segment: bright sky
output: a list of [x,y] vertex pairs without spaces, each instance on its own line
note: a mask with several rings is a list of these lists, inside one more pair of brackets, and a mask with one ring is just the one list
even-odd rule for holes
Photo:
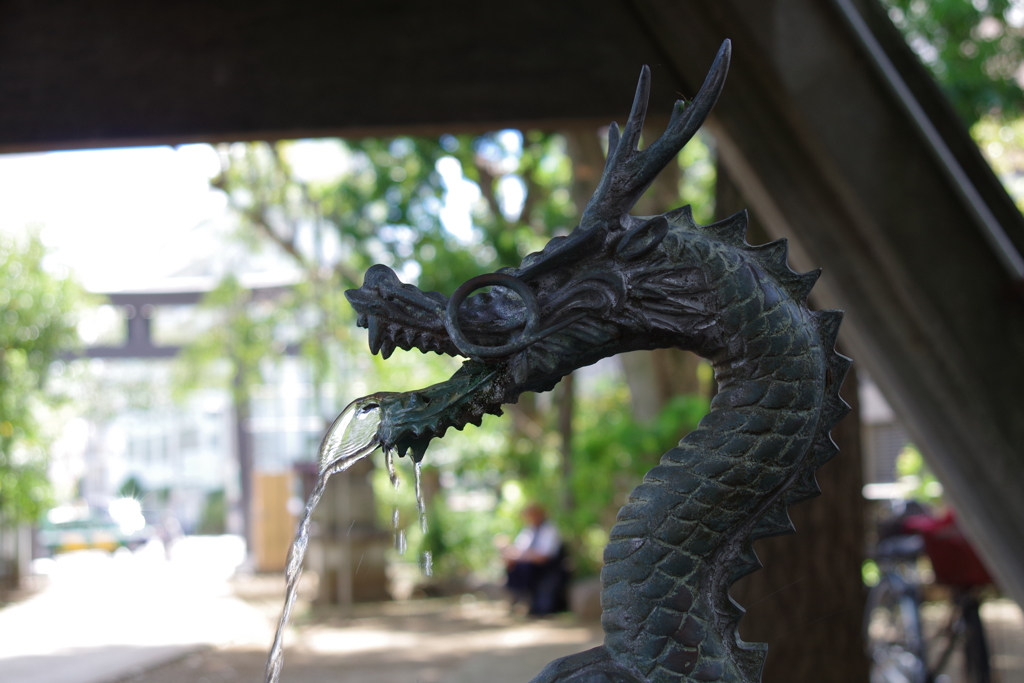
[[[218,154],[209,144],[56,152],[32,154],[0,155],[0,231],[17,234],[36,226],[51,251],[48,265],[55,270],[70,268],[88,290],[102,292],[148,289],[162,286],[171,275],[198,261],[224,259],[225,240],[236,224],[222,193],[209,187],[209,180],[221,170]],[[478,187],[464,179],[459,161],[445,156],[437,165],[447,190],[441,217],[446,229],[465,243],[474,239],[471,212],[480,195]],[[335,140],[296,141],[287,152],[296,175],[307,182],[338,177],[349,165],[348,151]],[[520,210],[522,189],[515,181],[502,189],[503,208],[510,214]],[[510,130],[500,141],[514,153],[521,148],[521,138]]]
[[189,145],[173,149],[169,147],[132,148],[15,155],[0,155],[0,231],[18,234],[30,226],[38,226],[45,243],[52,249],[51,264],[71,267],[82,283],[95,292],[144,287],[169,276],[201,254],[213,252],[220,241],[217,236],[233,225],[222,194],[209,188],[209,179],[219,171],[220,163],[215,151],[209,145]]

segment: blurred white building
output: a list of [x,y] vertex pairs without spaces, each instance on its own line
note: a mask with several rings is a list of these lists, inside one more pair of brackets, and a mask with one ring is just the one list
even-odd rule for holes
[[200,389],[179,405],[170,398],[171,361],[165,359],[131,360],[91,362],[85,382],[92,385],[92,396],[86,397],[83,414],[68,423],[61,438],[51,449],[51,476],[60,503],[82,503],[96,509],[106,509],[110,502],[120,496],[131,481],[141,489],[143,508],[152,523],[164,513],[172,514],[187,532],[198,531],[205,510],[212,501],[237,498],[237,469],[233,455],[233,413],[227,392],[220,389]]
[[911,442],[911,438],[903,424],[885,399],[878,387],[864,371],[858,372],[862,444],[864,461],[864,480],[866,484],[895,482],[897,478],[896,461],[901,450]]

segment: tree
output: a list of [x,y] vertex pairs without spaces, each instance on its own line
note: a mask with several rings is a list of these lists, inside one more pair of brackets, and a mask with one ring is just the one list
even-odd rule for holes
[[970,126],[986,115],[1006,120],[1018,119],[1024,111],[1024,92],[1020,89],[1024,78],[1024,4],[1011,0],[883,0],[895,25],[901,30],[910,45],[935,76],[966,123]]
[[1020,89],[1024,81],[1024,4],[1016,0],[883,0],[893,21],[922,60],[931,70],[957,110],[971,129],[971,134],[1007,190],[1015,199],[1019,208],[1024,209],[1024,92]]
[[[566,189],[572,177],[560,135],[503,131],[480,136],[369,138],[356,141],[336,141],[349,163],[336,178],[312,182],[297,177],[288,156],[296,143],[255,143],[222,148],[223,172],[212,183],[224,191],[246,225],[281,248],[310,274],[332,271],[342,287],[358,287],[364,271],[374,263],[385,263],[426,289],[443,288],[463,281],[485,269],[516,265],[524,255],[543,246],[553,231],[571,229],[576,210]],[[472,225],[454,226],[442,216],[445,197],[460,180],[474,183],[482,201],[474,209]],[[313,236],[319,232],[317,239],[334,239],[338,253],[330,257],[316,250]]]
[[37,518],[45,508],[49,495],[46,450],[47,439],[39,425],[38,412],[57,399],[47,391],[46,384],[51,365],[77,342],[75,313],[85,300],[84,293],[70,278],[51,275],[43,267],[45,250],[37,234],[31,233],[22,240],[0,233],[0,383],[0,518],[17,521],[27,521]]
[[248,426],[253,388],[262,381],[261,366],[264,360],[280,353],[282,349],[276,333],[284,318],[280,307],[270,300],[253,301],[252,293],[241,286],[236,278],[229,275],[203,299],[201,305],[220,314],[221,319],[218,324],[183,349],[178,362],[177,392],[179,396],[199,386],[218,383],[230,389],[235,415],[236,456],[238,461],[244,538],[252,548],[252,488],[253,452]]
[[[333,143],[348,161],[342,172],[326,180],[309,181],[293,171],[290,155],[302,142],[236,144],[221,147],[222,173],[213,181],[242,220],[241,236],[254,248],[268,243],[281,250],[301,270],[301,282],[262,306],[275,308],[275,321],[264,315],[261,327],[252,328],[253,304],[231,276],[203,301],[205,306],[223,309],[226,323],[204,335],[184,352],[179,367],[184,370],[181,389],[193,388],[217,359],[230,364],[244,514],[248,538],[252,460],[250,438],[246,427],[252,387],[260,381],[259,366],[280,356],[286,343],[299,347],[311,365],[317,413],[325,417],[339,406],[323,401],[321,378],[336,377],[349,358],[352,314],[340,290],[360,285],[363,271],[372,263],[384,262],[423,286],[447,289],[480,271],[517,263],[523,254],[546,243],[546,228],[558,213],[557,224],[564,225],[574,208],[559,184],[568,181],[567,166],[554,154],[561,138],[537,133],[525,139],[517,132],[509,131],[482,136],[443,136],[439,139],[405,137]],[[466,174],[474,178],[481,201],[472,224],[452,231],[443,219],[444,198],[453,183],[469,184]]]

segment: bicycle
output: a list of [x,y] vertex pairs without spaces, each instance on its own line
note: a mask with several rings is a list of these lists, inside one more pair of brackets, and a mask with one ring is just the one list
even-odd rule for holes
[[[979,611],[979,591],[992,580],[974,552],[957,528],[951,512],[939,517],[931,517],[915,504],[903,505],[896,518],[881,527],[876,559],[879,569],[879,581],[869,592],[865,613],[865,641],[871,664],[871,683],[945,683],[952,680],[946,672],[956,650],[962,643],[964,656],[964,671],[966,683],[991,683],[989,651]],[[921,607],[922,578],[917,563],[922,554],[930,558],[938,583],[950,586],[953,591],[952,607],[949,618],[934,639],[927,639],[922,628]]]

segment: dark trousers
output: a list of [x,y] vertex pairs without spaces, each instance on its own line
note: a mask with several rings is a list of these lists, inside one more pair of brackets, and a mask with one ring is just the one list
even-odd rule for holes
[[528,601],[530,606],[529,613],[533,615],[543,615],[565,611],[567,607],[567,594],[568,572],[564,569],[562,557],[560,556],[541,564],[526,562],[515,562],[508,571],[507,586],[517,600]]

